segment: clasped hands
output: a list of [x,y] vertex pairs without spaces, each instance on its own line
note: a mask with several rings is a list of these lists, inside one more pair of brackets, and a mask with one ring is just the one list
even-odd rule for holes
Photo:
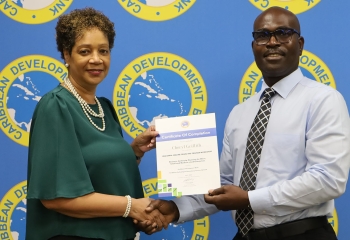
[[[136,219],[134,219],[134,222],[140,230],[144,232],[149,235],[167,228],[169,224],[173,222],[177,222],[179,218],[179,211],[176,205],[173,201],[162,200],[158,199],[157,200],[149,199],[150,203],[149,204],[144,211],[147,214],[152,214],[154,221],[149,219],[144,221]],[[243,190],[237,186],[233,185],[226,185],[221,187],[214,190],[209,190],[208,194],[204,195],[205,202],[209,204],[213,204],[220,210],[226,211],[231,210],[244,209],[248,207],[249,203],[248,192]]]

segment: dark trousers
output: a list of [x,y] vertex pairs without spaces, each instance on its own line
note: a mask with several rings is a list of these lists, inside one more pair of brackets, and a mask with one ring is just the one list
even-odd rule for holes
[[[332,226],[328,223],[327,225],[304,232],[306,233],[296,235],[281,239],[276,239],[279,240],[337,240],[337,238]],[[234,238],[232,239],[235,240],[247,240],[247,238],[243,238],[239,232],[238,232]]]

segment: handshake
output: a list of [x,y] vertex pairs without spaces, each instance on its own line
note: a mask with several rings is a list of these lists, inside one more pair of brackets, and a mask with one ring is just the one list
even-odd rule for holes
[[[133,199],[132,207],[129,215],[133,220],[134,224],[136,224],[140,231],[142,231],[149,235],[167,228],[171,222],[178,222],[180,215],[179,209],[174,201],[161,200],[159,199],[156,200],[148,198],[144,198],[140,199]],[[213,204],[219,210],[227,211],[230,210],[244,209],[248,208],[249,204],[248,192],[243,190],[239,187],[234,185],[226,185],[214,190],[210,190],[208,194],[203,195],[204,204]],[[184,196],[188,198],[192,196]],[[188,220],[195,220],[193,219],[185,219]]]
[[[169,224],[178,220],[179,218],[179,211],[176,205],[173,201],[160,200],[156,200],[149,198],[144,198],[142,199],[133,199],[133,203],[134,207],[133,206],[130,212],[129,217],[133,218],[133,221],[136,225],[140,231],[142,231],[149,235],[162,230],[163,228],[167,229]],[[143,205],[148,202],[147,207],[142,210],[138,205],[141,204]]]

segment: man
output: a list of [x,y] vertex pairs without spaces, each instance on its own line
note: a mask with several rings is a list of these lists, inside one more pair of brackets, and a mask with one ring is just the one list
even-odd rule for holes
[[[234,107],[226,123],[220,163],[222,188],[211,190],[207,196],[186,196],[172,201],[156,200],[147,210],[159,209],[169,221],[181,222],[200,218],[221,210],[231,210],[239,230],[234,240],[246,239],[253,240],[275,239],[296,240],[308,239],[327,240],[337,239],[332,227],[327,220],[327,216],[331,216],[334,208],[334,199],[344,193],[348,177],[350,162],[350,124],[347,106],[342,96],[334,89],[304,77],[298,66],[304,43],[304,38],[300,36],[300,26],[297,17],[287,10],[277,7],[270,7],[255,19],[252,47],[256,63],[263,75],[264,82],[261,91],[243,103]],[[156,231],[149,228],[148,233]],[[253,137],[259,131],[259,137]],[[261,134],[260,129],[265,130]]]

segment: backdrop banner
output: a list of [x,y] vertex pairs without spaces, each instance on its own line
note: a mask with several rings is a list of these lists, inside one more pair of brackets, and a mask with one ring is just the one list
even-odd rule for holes
[[[223,0],[219,1],[201,0],[60,0],[0,0],[0,43],[1,47],[0,70],[0,239],[25,240],[27,158],[29,133],[33,110],[42,96],[66,78],[67,70],[56,48],[55,29],[58,17],[75,9],[89,6],[101,11],[115,23],[116,35],[115,45],[111,54],[111,66],[108,76],[99,86],[96,96],[104,96],[111,100],[119,117],[125,138],[128,142],[153,123],[155,118],[182,116],[215,112],[219,153],[222,148],[222,141],[225,122],[232,108],[256,93],[261,87],[262,75],[255,63],[251,47],[253,23],[257,15],[271,6],[278,6],[288,9],[297,14],[301,24],[301,33],[305,40],[304,50],[300,60],[300,67],[304,75],[340,91],[350,107],[350,85],[347,81],[347,66],[350,62],[349,32],[347,28],[350,21],[348,15],[350,1],[292,0]],[[137,235],[135,239],[148,240],[203,240],[232,239],[237,230],[229,211],[220,213],[179,225],[171,224],[169,229],[150,236],[142,233]],[[330,221],[341,240],[350,239],[350,207],[350,190],[343,195],[335,201],[336,209]],[[156,155],[155,150],[145,155],[140,166],[145,196],[157,198],[157,182]]]

